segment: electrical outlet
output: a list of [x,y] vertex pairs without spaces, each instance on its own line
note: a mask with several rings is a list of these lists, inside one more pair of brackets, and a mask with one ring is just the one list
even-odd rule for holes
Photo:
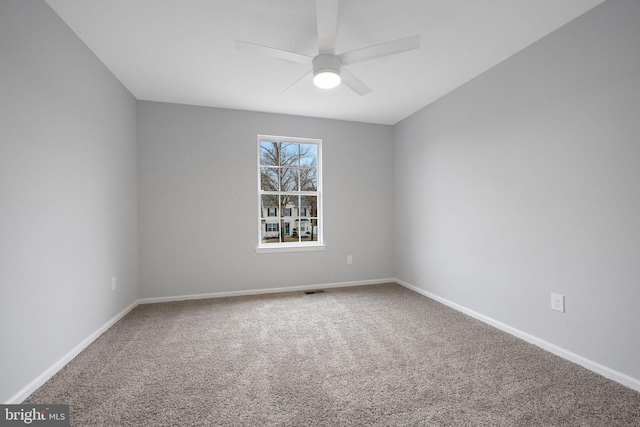
[[551,296],[551,309],[557,311],[564,313],[565,311],[565,304],[564,295],[561,295],[552,293]]
[[347,264],[349,264],[349,265],[353,263],[353,260],[352,255],[347,255]]
[[116,290],[117,286],[117,278],[116,276],[112,276],[111,279],[111,289],[112,291]]

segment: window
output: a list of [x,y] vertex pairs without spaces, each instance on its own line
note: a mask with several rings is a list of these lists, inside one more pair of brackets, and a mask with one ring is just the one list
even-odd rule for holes
[[280,250],[323,249],[322,230],[321,165],[321,140],[313,139],[279,137],[258,135],[258,178],[259,232],[258,251]]

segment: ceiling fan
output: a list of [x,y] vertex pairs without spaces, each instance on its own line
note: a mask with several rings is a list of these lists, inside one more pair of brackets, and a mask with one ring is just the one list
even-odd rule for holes
[[312,57],[302,54],[248,42],[236,40],[236,49],[300,63],[311,64],[313,68],[290,86],[312,74],[315,86],[325,89],[331,89],[343,83],[361,96],[371,92],[370,88],[343,67],[345,66],[377,58],[396,54],[419,48],[421,41],[420,35],[416,35],[343,53],[337,55],[335,51],[337,26],[338,0],[316,0],[316,10],[318,41],[318,56]]

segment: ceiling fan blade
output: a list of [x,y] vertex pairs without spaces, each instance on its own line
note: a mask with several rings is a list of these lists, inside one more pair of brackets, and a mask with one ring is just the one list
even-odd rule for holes
[[282,91],[282,93],[286,92],[287,91],[304,79],[309,77],[312,73],[313,71],[311,70],[307,72]]
[[270,47],[244,41],[236,40],[235,43],[237,49],[244,51],[263,55],[277,58],[300,63],[310,64],[313,58],[305,55]]
[[335,54],[337,26],[338,4],[338,0],[316,0],[317,31],[318,35],[319,54]]
[[343,53],[338,55],[343,65],[349,65],[385,56],[392,55],[419,48],[421,43],[421,35],[416,35],[372,46]]
[[371,92],[370,88],[356,77],[344,68],[341,68],[341,78],[343,83],[355,92],[360,95],[365,95]]

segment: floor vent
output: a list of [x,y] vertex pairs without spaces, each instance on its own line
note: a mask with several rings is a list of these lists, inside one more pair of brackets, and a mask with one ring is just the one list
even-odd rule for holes
[[304,293],[308,295],[311,294],[322,293],[325,291],[321,289],[317,290],[312,290],[304,291]]

